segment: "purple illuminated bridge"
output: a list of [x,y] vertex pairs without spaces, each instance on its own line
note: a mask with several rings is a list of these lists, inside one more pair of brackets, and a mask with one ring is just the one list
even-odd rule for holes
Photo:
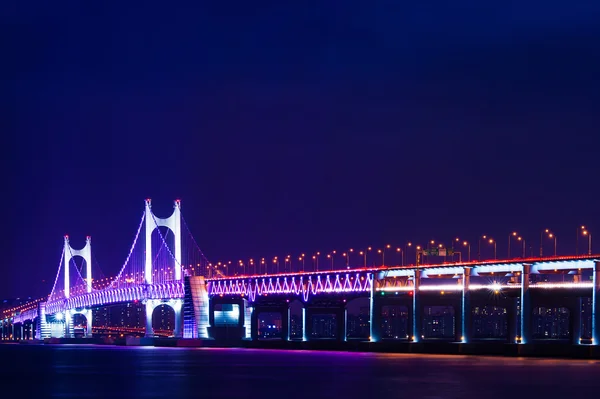
[[[568,308],[570,316],[569,332],[571,343],[597,345],[600,341],[599,279],[600,255],[561,256],[415,266],[347,267],[343,270],[337,270],[227,277],[212,277],[219,272],[205,257],[193,238],[181,214],[180,201],[175,201],[174,211],[169,218],[158,218],[152,213],[150,200],[146,200],[144,210],[128,256],[116,277],[107,279],[93,261],[90,236],[82,249],[74,249],[66,235],[55,281],[48,297],[11,309],[3,315],[1,334],[3,339],[73,337],[73,315],[78,314],[87,321],[86,335],[91,337],[93,308],[121,303],[138,302],[145,304],[147,336],[153,336],[152,313],[157,306],[166,305],[173,308],[175,315],[175,337],[217,339],[225,334],[234,334],[240,339],[258,339],[258,315],[264,312],[281,313],[283,340],[290,340],[290,302],[299,302],[302,306],[302,340],[313,339],[311,318],[325,314],[335,315],[337,340],[347,340],[347,302],[357,298],[368,298],[370,341],[382,340],[382,309],[386,306],[404,306],[408,313],[408,334],[400,339],[412,342],[423,341],[423,311],[428,305],[453,306],[455,317],[455,342],[469,342],[473,340],[472,308],[494,304],[504,308],[508,319],[508,341],[525,344],[533,341],[531,321],[533,308],[558,306]],[[588,296],[592,301],[591,339],[583,340],[581,333],[581,316],[582,302]],[[559,275],[563,281],[549,282],[535,282],[543,275]],[[26,336],[23,331],[27,324],[31,333]]]

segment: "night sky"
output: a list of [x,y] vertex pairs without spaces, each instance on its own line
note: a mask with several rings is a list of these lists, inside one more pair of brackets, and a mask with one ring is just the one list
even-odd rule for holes
[[83,246],[85,235],[92,235],[94,256],[106,275],[114,275],[123,264],[143,210],[143,199],[151,197],[156,215],[169,216],[174,198],[182,199],[182,212],[205,254],[214,261],[363,247],[462,238],[473,241],[483,233],[497,238],[499,256],[505,253],[507,234],[516,229],[537,247],[541,228],[552,228],[558,235],[558,253],[574,252],[577,225],[599,226],[598,190],[600,130],[600,6],[594,2],[515,2],[516,6],[479,1],[436,1],[396,2],[344,0],[310,2],[260,1],[203,2],[193,7],[160,2],[117,4],[66,2],[8,2],[0,7],[0,121],[3,164],[1,297],[41,296],[50,292],[66,233],[75,247]]

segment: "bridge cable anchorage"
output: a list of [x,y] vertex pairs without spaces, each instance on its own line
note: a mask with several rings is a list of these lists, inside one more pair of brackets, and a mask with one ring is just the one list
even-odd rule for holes
[[139,225],[132,245],[124,263],[121,269],[113,281],[103,289],[108,290],[115,288],[115,284],[118,284],[122,275],[129,263],[132,254],[136,246],[139,235],[145,219],[145,213],[144,211]]

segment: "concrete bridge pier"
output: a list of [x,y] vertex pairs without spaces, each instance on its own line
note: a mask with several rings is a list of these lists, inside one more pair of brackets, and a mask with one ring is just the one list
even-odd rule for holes
[[460,330],[461,334],[458,342],[468,343],[471,342],[472,338],[473,323],[472,318],[471,293],[470,292],[471,268],[465,267],[463,271],[462,286],[461,311],[461,326]]
[[509,298],[507,309],[507,341],[512,344],[517,343],[520,335],[519,319],[518,308],[518,303],[517,305],[518,298]]
[[86,337],[91,338],[92,338],[93,334],[92,335],[93,323],[92,311],[90,308],[89,312],[89,316],[87,317],[86,318]]
[[[382,320],[382,309],[383,303],[382,294],[377,292],[376,288],[378,287],[377,274],[374,273],[372,277],[372,283],[370,295],[370,342],[377,342],[381,340],[382,336],[381,330]],[[346,329],[344,327],[344,341],[347,334],[345,334]]]
[[183,316],[182,309],[183,301],[180,299],[172,299],[167,301],[156,299],[148,299],[145,303],[145,314],[146,318],[145,337],[154,337],[154,333],[152,325],[152,317],[155,308],[161,305],[167,305],[173,309],[175,318],[174,323],[174,337],[178,338],[182,338]]
[[600,345],[600,262],[596,261],[594,264],[593,273],[592,309],[592,345]]
[[570,310],[569,319],[570,323],[571,339],[573,345],[577,345],[581,344],[581,340],[582,306],[583,301],[581,297],[576,297],[578,298],[574,298],[574,303]]
[[417,269],[418,270],[414,270],[413,281],[414,288],[413,292],[412,315],[412,341],[416,343],[421,341],[422,329],[422,306],[421,295],[419,291],[421,275],[421,271]]
[[74,315],[72,311],[68,310],[66,310],[64,316],[64,337],[67,338],[72,338],[74,337],[73,330],[73,317]]
[[531,329],[532,309],[531,293],[529,288],[530,280],[531,264],[522,264],[521,283],[521,299],[520,303],[521,307],[520,311],[520,343],[525,344],[532,342],[532,333]]

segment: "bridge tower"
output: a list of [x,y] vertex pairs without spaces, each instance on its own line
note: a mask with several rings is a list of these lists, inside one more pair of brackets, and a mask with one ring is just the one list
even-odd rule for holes
[[65,234],[64,239],[64,290],[65,298],[69,298],[70,294],[70,282],[69,263],[74,256],[80,256],[86,261],[86,288],[89,294],[92,290],[92,272],[91,249],[91,236],[86,236],[86,243],[84,247],[80,249],[76,249],[72,248],[69,242],[69,236]]
[[[86,243],[84,247],[80,249],[74,249],[69,242],[69,236],[65,234],[64,239],[64,292],[65,298],[70,298],[70,269],[69,267],[71,259],[76,256],[80,256],[85,260],[86,266],[86,273],[85,280],[87,293],[91,293],[92,289],[92,270],[91,247],[91,236],[86,236]],[[73,316],[78,313],[85,314],[85,311],[77,311],[73,309],[65,311],[65,337],[72,337],[73,333]],[[87,328],[87,334],[90,338],[92,334],[92,311],[90,310],[89,314],[86,314]]]
[[[151,240],[153,231],[159,227],[166,227],[170,229],[174,236],[174,252],[173,254],[175,262],[175,280],[182,280],[182,257],[181,253],[182,249],[181,236],[181,215],[180,200],[174,200],[174,212],[167,218],[158,218],[151,212],[151,199],[146,199],[145,204],[145,256],[144,273],[145,283],[149,285],[153,284],[152,269],[152,260],[153,262]],[[179,299],[168,301],[167,304],[172,307],[175,313],[175,329],[174,333],[175,337],[181,337],[183,324],[182,315],[183,301]],[[154,300],[147,300],[145,309],[146,311],[146,337],[153,336],[152,321],[152,315],[154,308],[161,303]]]
[[181,264],[182,259],[181,254],[181,219],[180,200],[174,201],[174,210],[171,216],[167,218],[158,218],[151,212],[151,199],[146,199],[145,204],[145,265],[144,270],[145,282],[152,285],[152,251],[151,240],[152,232],[159,227],[166,227],[170,229],[174,236],[174,240],[175,276],[175,280],[181,280],[182,269]]

